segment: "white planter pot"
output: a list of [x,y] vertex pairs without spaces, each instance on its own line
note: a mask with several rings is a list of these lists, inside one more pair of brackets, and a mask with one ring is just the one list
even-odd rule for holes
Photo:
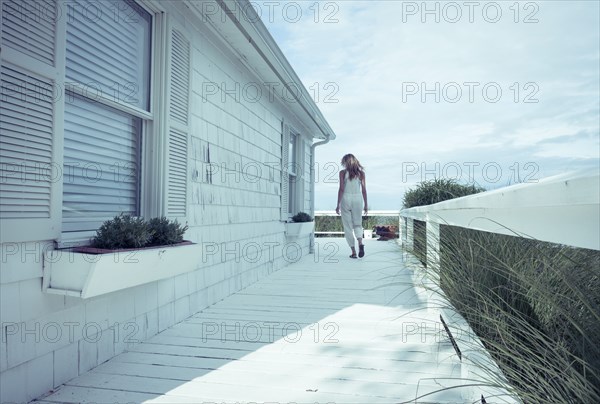
[[92,254],[62,250],[45,251],[44,257],[43,290],[48,293],[59,294],[79,297],[84,299],[143,284],[171,277],[197,269],[201,263],[201,248],[199,244],[171,246],[141,249],[129,251],[122,251],[100,254]]
[[301,237],[313,233],[314,229],[315,221],[309,222],[299,222],[297,223],[293,222],[285,223],[285,232],[287,237]]

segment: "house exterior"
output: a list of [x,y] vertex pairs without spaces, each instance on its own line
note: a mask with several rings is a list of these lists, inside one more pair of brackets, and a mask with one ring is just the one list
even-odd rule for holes
[[[144,340],[311,251],[311,234],[288,235],[285,222],[298,210],[314,214],[314,182],[311,178],[316,146],[334,139],[335,135],[248,1],[74,0],[2,0],[0,147],[1,290],[0,402],[22,402],[36,397],[122,352],[132,342]],[[81,292],[49,288],[44,275],[61,266],[78,262],[66,248],[86,243],[103,221],[123,212],[146,217],[166,216],[188,224],[187,239],[195,243],[194,253],[171,263],[174,275],[90,297]],[[140,270],[141,261],[134,259],[122,264],[121,270]],[[119,282],[119,275],[102,282]],[[186,270],[177,267],[185,260]]]

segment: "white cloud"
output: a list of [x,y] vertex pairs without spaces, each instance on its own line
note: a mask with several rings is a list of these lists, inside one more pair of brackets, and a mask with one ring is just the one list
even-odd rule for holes
[[[497,23],[486,22],[481,11],[488,2],[480,2],[480,8],[475,10],[473,23],[468,23],[468,9],[462,6],[463,20],[454,24],[444,21],[455,14],[441,14],[441,23],[434,23],[434,15],[427,15],[427,22],[422,23],[420,15],[405,15],[407,21],[402,23],[403,11],[412,4],[422,7],[423,2],[377,1],[320,2],[319,22],[314,22],[314,2],[298,3],[304,7],[303,19],[295,23],[278,20],[268,25],[285,54],[307,87],[317,84],[321,87],[319,105],[338,137],[336,141],[317,149],[317,161],[323,164],[329,161],[338,162],[343,154],[353,152],[368,167],[370,200],[379,209],[399,207],[402,194],[409,182],[403,181],[402,162],[433,162],[496,161],[509,173],[511,164],[533,162],[538,166],[540,175],[550,175],[570,169],[597,164],[600,154],[598,149],[599,129],[599,2],[575,1],[532,2],[519,4],[519,23],[514,23],[514,2],[496,2],[502,6],[502,16]],[[441,92],[439,103],[429,94],[423,103],[419,94],[404,96],[411,83],[424,83],[428,89],[446,85],[447,93]],[[336,196],[333,185],[318,183],[317,188],[317,208],[333,208]],[[339,85],[338,103],[324,103],[322,98],[327,92],[323,87],[328,81]],[[326,4],[335,4],[339,9],[334,16],[340,22],[331,24],[324,23],[323,19],[332,8],[325,10]],[[456,104],[448,102],[457,86],[448,83],[457,83],[463,94]],[[468,101],[469,88],[464,82],[477,82],[473,102]],[[503,90],[498,102],[490,102],[496,88]],[[438,3],[441,11],[447,3],[426,2],[430,10]],[[540,20],[536,23],[522,23],[527,15]],[[481,90],[487,82],[489,91],[487,100]],[[523,103],[527,95],[538,103]],[[487,16],[495,16],[491,8]],[[484,184],[493,187],[500,184]]]

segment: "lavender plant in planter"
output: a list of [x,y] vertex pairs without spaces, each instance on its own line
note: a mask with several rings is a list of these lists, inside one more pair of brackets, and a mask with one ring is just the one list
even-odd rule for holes
[[47,251],[44,255],[44,269],[43,288],[44,292],[87,298],[193,271],[199,267],[201,255],[200,247],[192,242],[183,240],[183,236],[188,227],[164,218],[155,218],[148,221],[127,215],[120,215],[104,223],[98,231],[89,247],[77,247],[72,249]]
[[300,237],[305,236],[311,234],[314,230],[314,221],[312,217],[307,213],[303,212],[299,212],[292,217],[292,222],[286,222],[285,232],[287,237]]

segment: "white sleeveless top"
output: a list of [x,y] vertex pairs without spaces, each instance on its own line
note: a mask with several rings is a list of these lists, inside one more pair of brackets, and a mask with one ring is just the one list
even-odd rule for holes
[[344,195],[361,195],[361,182],[359,178],[358,177],[351,179],[349,178],[349,174],[346,170],[344,181],[345,181],[344,190]]

